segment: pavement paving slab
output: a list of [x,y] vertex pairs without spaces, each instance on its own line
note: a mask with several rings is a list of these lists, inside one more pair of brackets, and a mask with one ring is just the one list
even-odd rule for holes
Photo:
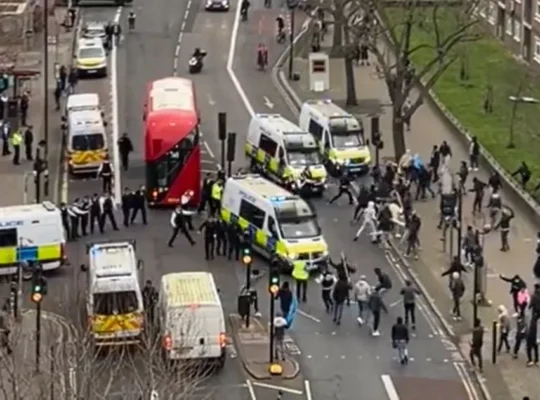
[[[230,314],[229,321],[233,338],[240,358],[247,372],[256,379],[260,380],[273,378],[269,371],[269,353],[270,339],[268,329],[257,319],[253,317],[250,321],[250,327],[246,328],[240,316],[236,314]],[[297,361],[289,355],[285,355],[285,360],[275,360],[283,367],[283,372],[281,378],[286,380],[295,378],[300,373],[300,367]]]
[[[526,368],[523,360],[512,360],[506,355],[501,356],[496,366],[490,365],[491,344],[489,327],[496,316],[496,305],[503,304],[511,310],[511,302],[508,285],[499,279],[499,274],[510,276],[518,273],[533,286],[532,270],[536,232],[539,230],[530,216],[530,211],[514,201],[514,193],[503,192],[503,201],[513,209],[515,213],[510,235],[511,251],[499,252],[500,243],[499,234],[495,232],[484,235],[484,252],[487,263],[487,297],[494,307],[481,307],[479,314],[487,328],[487,342],[484,348],[485,370],[483,376],[479,376],[480,382],[492,392],[495,399],[513,399],[518,400],[527,395],[537,398],[538,369]],[[416,201],[415,208],[423,222],[420,237],[422,248],[419,260],[399,260],[403,267],[413,273],[427,289],[430,301],[443,311],[443,316],[460,343],[464,352],[468,352],[468,335],[470,331],[472,310],[469,300],[464,302],[464,321],[456,324],[445,311],[451,309],[446,280],[439,275],[448,267],[450,259],[449,248],[443,250],[440,231],[435,228],[438,222],[438,200]],[[446,140],[453,149],[451,168],[456,172],[461,160],[467,160],[468,149],[464,147],[454,131],[443,119],[432,103],[427,101],[412,118],[412,131],[406,134],[406,143],[413,153],[418,153],[424,160],[428,160],[432,146]],[[391,115],[387,89],[384,82],[373,66],[355,68],[355,82],[360,105],[350,110],[361,118],[369,130],[369,115],[375,101],[380,104],[383,139],[391,136],[384,132],[391,132]],[[324,93],[307,95],[312,98],[317,97],[331,98],[338,102],[343,102],[345,82],[342,72],[343,60],[330,59],[330,72],[331,89]],[[295,59],[295,69],[300,72],[301,80],[289,84],[299,94],[308,92],[307,60],[300,56]],[[472,196],[468,195],[463,199],[464,223],[480,229],[486,224],[486,215],[472,217]],[[390,140],[385,140],[385,147],[381,152],[382,157],[393,157],[393,146]],[[489,176],[489,170],[482,168],[477,172],[472,173],[468,180],[475,176],[486,182]],[[464,277],[467,288],[472,287],[472,277],[468,273]],[[454,241],[453,248],[457,249]]]

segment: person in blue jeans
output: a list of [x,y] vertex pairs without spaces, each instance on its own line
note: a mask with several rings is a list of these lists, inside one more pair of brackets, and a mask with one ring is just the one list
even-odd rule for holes
[[347,300],[350,287],[349,281],[344,274],[339,274],[338,279],[334,287],[333,294],[334,305],[333,314],[333,322],[338,325],[340,325],[343,311],[343,307],[346,300]]
[[403,324],[403,318],[398,316],[396,323],[392,326],[391,335],[392,342],[393,348],[397,349],[398,354],[398,358],[403,366],[408,363],[408,354],[409,332],[407,325]]

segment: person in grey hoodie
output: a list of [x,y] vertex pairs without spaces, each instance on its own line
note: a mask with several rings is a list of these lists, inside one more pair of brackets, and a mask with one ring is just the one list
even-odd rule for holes
[[365,274],[364,276],[363,274],[355,284],[353,288],[353,294],[356,301],[358,305],[358,316],[357,321],[361,326],[367,318],[367,313],[369,312],[368,305],[368,301],[371,294],[371,285],[367,282]]
[[416,296],[422,294],[416,287],[412,286],[412,284],[409,280],[405,280],[405,285],[402,289],[400,293],[402,296],[404,308],[405,325],[409,326],[409,317],[411,322],[411,327],[413,331],[417,328],[415,326],[416,324],[415,312],[416,306]]
[[504,343],[507,353],[510,352],[511,347],[508,338],[511,328],[511,322],[510,317],[506,308],[504,305],[498,305],[498,320],[499,338],[499,342],[497,350],[500,354]]

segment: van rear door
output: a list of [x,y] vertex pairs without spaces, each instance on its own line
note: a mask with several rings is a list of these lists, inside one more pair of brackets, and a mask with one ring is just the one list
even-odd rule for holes
[[224,344],[225,324],[223,312],[220,305],[206,305],[172,310],[168,318],[173,341],[173,351],[177,354],[177,358],[195,359],[204,358],[216,358],[221,356]]

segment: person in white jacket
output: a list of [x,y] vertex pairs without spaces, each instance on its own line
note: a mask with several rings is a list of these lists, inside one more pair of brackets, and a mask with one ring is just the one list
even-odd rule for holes
[[377,234],[376,222],[377,218],[377,212],[375,208],[375,204],[373,201],[369,201],[367,206],[362,215],[363,221],[355,236],[354,241],[357,241],[359,237],[362,233],[365,228],[369,225],[371,231],[370,234],[373,241]]
[[367,319],[368,313],[369,313],[368,302],[372,290],[371,286],[367,281],[365,275],[362,275],[358,281],[355,284],[353,288],[353,294],[356,301],[358,305],[358,316],[357,320],[360,325],[364,324]]

